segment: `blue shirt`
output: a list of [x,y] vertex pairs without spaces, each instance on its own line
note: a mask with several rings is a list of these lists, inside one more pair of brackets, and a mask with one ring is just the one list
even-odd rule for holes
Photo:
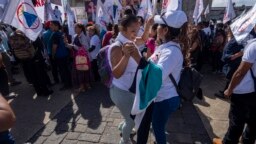
[[53,33],[50,29],[46,31],[43,33],[43,41],[49,55],[53,54],[52,53],[52,42],[51,38]]
[[68,50],[65,45],[64,40],[63,33],[58,31],[56,32],[54,32],[52,38],[51,37],[52,43],[53,44],[57,45],[57,49],[55,55],[56,58],[62,58],[67,57],[69,53]]

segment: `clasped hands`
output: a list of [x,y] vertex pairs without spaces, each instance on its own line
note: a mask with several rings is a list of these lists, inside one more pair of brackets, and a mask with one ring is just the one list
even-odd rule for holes
[[122,46],[122,50],[124,54],[124,56],[128,57],[132,56],[133,57],[137,56],[139,53],[139,52],[134,43],[130,42],[127,43],[126,43]]

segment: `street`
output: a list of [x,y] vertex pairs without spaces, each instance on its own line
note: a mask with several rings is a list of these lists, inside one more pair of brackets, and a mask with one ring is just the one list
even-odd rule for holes
[[[120,136],[120,132],[118,128],[119,123],[123,120],[121,115],[117,108],[112,103],[108,93],[108,89],[99,83],[95,83],[92,89],[80,94],[76,96],[72,94],[71,90],[61,91],[58,90],[60,85],[53,86],[54,94],[50,97],[35,97],[33,87],[26,82],[21,73],[15,78],[23,81],[22,85],[10,88],[11,90],[19,94],[17,98],[9,101],[17,117],[17,121],[15,126],[11,131],[16,139],[17,144],[21,144],[25,142],[29,142],[37,144],[52,144],[63,143],[67,144],[88,143],[95,143],[114,144],[119,142]],[[183,103],[183,107],[170,117],[167,128],[168,142],[175,144],[191,144],[195,142],[200,142],[203,144],[210,144],[213,137],[223,137],[226,131],[228,124],[228,119],[227,117],[229,106],[228,102],[222,100],[214,97],[214,93],[224,87],[224,79],[220,77],[222,76],[210,74],[206,69],[204,76],[204,80],[202,86],[205,97],[205,101],[195,100],[194,105],[187,102]],[[148,143],[150,144],[154,142],[154,137],[152,131]],[[136,134],[133,138],[136,142]]]

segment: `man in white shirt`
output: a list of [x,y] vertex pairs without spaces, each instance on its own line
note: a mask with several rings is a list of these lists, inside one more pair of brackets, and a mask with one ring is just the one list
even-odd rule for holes
[[[225,92],[225,95],[231,99],[230,111],[229,116],[229,126],[228,130],[222,142],[220,139],[214,139],[214,144],[237,144],[242,134],[242,143],[247,144],[254,144],[256,139],[256,96],[255,92],[256,86],[256,81],[255,77],[256,71],[256,38],[250,41],[245,49],[241,64],[237,70],[234,74],[228,88]],[[244,132],[244,127],[246,123],[247,125]]]

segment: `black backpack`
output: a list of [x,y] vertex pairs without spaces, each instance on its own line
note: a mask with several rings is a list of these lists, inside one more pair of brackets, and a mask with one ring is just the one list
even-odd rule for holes
[[203,77],[196,69],[189,67],[184,67],[182,71],[179,83],[178,84],[171,73],[169,76],[169,77],[173,83],[177,91],[177,92],[182,99],[186,101],[192,101],[199,91],[201,82],[202,82]]

